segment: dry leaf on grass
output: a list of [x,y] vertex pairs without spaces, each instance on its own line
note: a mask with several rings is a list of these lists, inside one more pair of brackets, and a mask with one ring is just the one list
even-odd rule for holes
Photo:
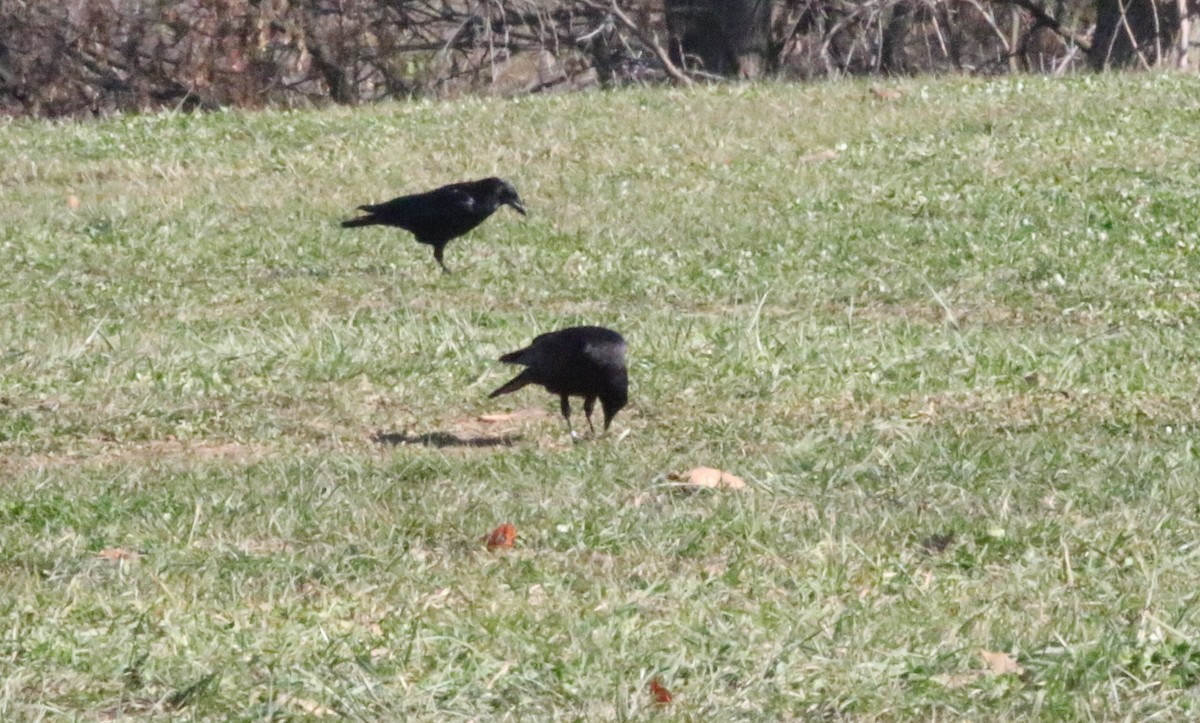
[[131,562],[138,560],[141,556],[139,552],[118,548],[108,548],[97,553],[97,556],[110,562],[122,562],[126,561]]
[[1025,671],[1013,657],[1003,652],[995,652],[981,649],[979,653],[986,665],[986,670],[971,670],[959,673],[947,673],[934,676],[930,679],[948,688],[956,689],[969,686],[974,684],[986,676],[994,676],[1009,675],[1022,676]]
[[679,482],[679,488],[690,491],[694,491],[702,488],[711,489],[724,489],[739,490],[745,488],[746,484],[744,480],[728,472],[708,467],[696,467],[682,474],[672,473],[668,475],[668,479]]
[[659,705],[665,705],[672,702],[673,696],[669,690],[663,685],[658,677],[654,677],[649,684],[649,688],[654,698],[654,702]]
[[1016,660],[1006,653],[989,651],[980,649],[980,655],[988,667],[989,671],[995,675],[1008,675],[1008,674],[1020,676],[1025,672],[1022,666],[1019,665]]
[[504,523],[496,528],[484,538],[487,548],[491,550],[498,548],[512,548],[517,535],[515,527],[509,523]]

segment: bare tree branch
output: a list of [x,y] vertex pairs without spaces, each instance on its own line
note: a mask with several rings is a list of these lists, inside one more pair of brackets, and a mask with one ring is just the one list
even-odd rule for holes
[[610,13],[621,25],[635,34],[641,42],[649,48],[662,65],[667,74],[677,83],[686,87],[692,86],[693,82],[691,78],[672,63],[668,54],[660,45],[655,38],[634,22],[622,11],[614,0],[607,7],[592,0],[582,0],[586,6],[598,11]]
[[[146,2],[83,0],[58,3],[0,0],[0,114],[57,116],[184,105],[190,108],[368,102],[386,97],[484,92],[540,92],[600,82],[669,82],[685,87],[715,75],[683,67],[675,47],[701,58],[710,73],[760,67],[796,79],[873,74],[889,69],[912,73],[965,69],[977,72],[1019,72],[1013,57],[1037,56],[1027,66],[1058,74],[1096,60],[1111,41],[1129,46],[1118,18],[1113,31],[1090,42],[1072,27],[1105,0],[736,0],[692,0],[711,12],[681,13],[681,0],[308,0],[288,2],[181,0]],[[1132,53],[1175,53],[1183,62],[1186,38],[1173,36],[1192,0],[1121,0],[1131,8],[1154,2],[1165,11],[1157,40],[1141,31]],[[736,30],[712,28],[711,20],[732,5],[752,7],[748,19],[766,7],[774,11],[767,37],[759,34],[741,44],[726,42]],[[1013,8],[1011,15],[995,12],[996,6]],[[716,53],[703,58],[703,42]]]
[[1046,27],[1064,39],[1078,46],[1085,52],[1091,52],[1091,45],[1089,39],[1074,34],[1064,28],[1059,20],[1050,14],[1033,0],[992,0],[995,2],[1014,5],[1028,11],[1034,18],[1038,26]]

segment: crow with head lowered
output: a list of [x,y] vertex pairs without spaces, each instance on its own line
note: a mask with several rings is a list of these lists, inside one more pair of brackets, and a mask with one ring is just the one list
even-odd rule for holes
[[570,422],[569,396],[583,397],[583,409],[593,436],[595,432],[591,417],[595,403],[599,399],[604,415],[604,430],[608,429],[615,414],[627,404],[628,378],[625,358],[626,342],[618,332],[598,326],[580,326],[567,328],[537,336],[528,347],[501,356],[500,361],[526,367],[520,374],[490,394],[489,399],[516,391],[530,384],[540,385],[553,394],[560,395],[561,410],[572,438],[576,437]]
[[366,215],[341,222],[343,227],[348,228],[377,225],[397,227],[411,232],[418,242],[433,246],[435,259],[444,272],[450,272],[443,259],[444,248],[452,240],[474,229],[503,205],[509,205],[524,216],[526,211],[516,189],[506,180],[493,177],[474,181],[451,184],[424,193],[402,196],[380,204],[358,206]]

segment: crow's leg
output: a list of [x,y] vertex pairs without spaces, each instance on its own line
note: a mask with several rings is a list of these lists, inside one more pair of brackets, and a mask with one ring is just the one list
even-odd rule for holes
[[571,437],[573,441],[577,439],[577,436],[572,427],[570,420],[570,407],[568,395],[562,394],[560,397],[560,409],[565,420]]
[[449,269],[444,262],[443,257],[444,245],[434,245],[434,255],[435,259],[442,269],[443,273],[450,273]]
[[592,437],[596,435],[592,419],[592,414],[596,400],[596,396],[586,396],[584,402],[583,407]]

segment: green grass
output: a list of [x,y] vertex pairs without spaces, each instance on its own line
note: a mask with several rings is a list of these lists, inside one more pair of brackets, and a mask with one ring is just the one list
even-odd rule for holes
[[[1100,719],[1195,718],[1200,702],[1198,382],[1200,83],[1180,75],[909,81],[899,101],[877,101],[861,83],[644,90],[301,112],[128,117],[81,124],[10,122],[0,126],[0,469],[0,718],[362,719]],[[512,373],[494,359],[543,331],[579,322],[614,326],[630,341],[631,403],[605,438],[571,446],[550,395],[531,389],[490,402],[485,395]],[[531,210],[526,220],[505,210],[447,250],[452,276],[439,274],[429,249],[390,229],[340,230],[355,204],[494,172],[513,179]],[[746,477],[746,492],[679,495],[665,476],[703,463]],[[488,553],[479,538],[506,520],[520,531],[513,551]],[[1023,675],[987,675],[980,650],[1011,654]],[[487,424],[478,415],[534,407],[546,417]],[[676,697],[657,709],[646,686],[657,675]],[[136,550],[139,559],[112,563],[98,552]]]

